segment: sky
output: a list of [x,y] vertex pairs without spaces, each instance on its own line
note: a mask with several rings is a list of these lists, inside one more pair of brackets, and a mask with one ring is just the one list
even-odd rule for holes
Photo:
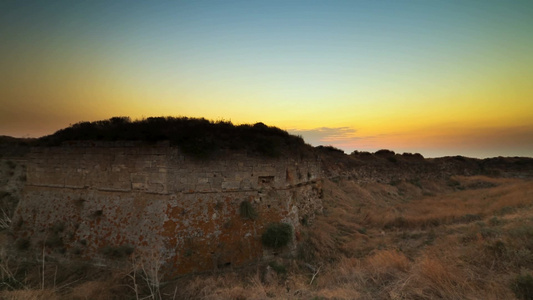
[[399,0],[301,1],[33,1],[1,0],[0,5],[0,134],[19,137],[40,137],[81,121],[92,121],[127,115],[134,119],[156,116],[182,116],[231,121],[235,124],[262,122],[302,136],[311,145],[332,145],[347,152],[389,149],[399,153],[416,152],[428,157],[459,155],[481,158],[499,156],[533,156],[533,1],[445,1],[433,0],[405,1]]

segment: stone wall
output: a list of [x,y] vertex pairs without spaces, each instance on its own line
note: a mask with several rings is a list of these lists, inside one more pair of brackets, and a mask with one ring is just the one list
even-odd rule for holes
[[[157,261],[170,274],[182,274],[244,264],[273,253],[261,245],[261,236],[269,222],[289,222],[294,228],[294,241],[298,240],[300,223],[313,219],[315,212],[321,211],[321,169],[318,157],[283,157],[274,159],[228,151],[208,160],[198,160],[183,155],[178,148],[165,144],[149,145],[130,142],[100,143],[84,142],[56,147],[36,147],[28,155],[27,182],[13,219],[12,228],[17,240],[30,240],[29,252],[40,252],[44,248],[47,255],[61,259],[84,259],[106,265],[121,264],[124,257],[136,256],[143,260]],[[239,210],[242,201],[248,201],[257,213],[257,218],[251,219],[240,215]],[[295,247],[294,242],[288,250]]]

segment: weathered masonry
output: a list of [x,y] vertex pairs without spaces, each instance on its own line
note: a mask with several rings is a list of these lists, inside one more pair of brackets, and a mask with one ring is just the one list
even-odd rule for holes
[[[290,223],[294,228],[294,239],[297,243],[299,224],[313,218],[315,212],[322,210],[321,197],[320,166],[318,158],[287,157],[269,158],[228,151],[208,160],[197,160],[183,155],[178,148],[164,143],[149,145],[133,142],[119,142],[105,143],[82,142],[56,147],[35,147],[28,156],[27,182],[12,222],[12,228],[16,239],[30,242],[29,251],[40,253],[44,248],[47,255],[63,259],[84,259],[106,265],[115,264],[123,251],[128,255],[133,249],[133,254],[144,259],[156,259],[168,273],[177,274],[208,270],[230,265],[239,265],[259,259],[270,252],[261,245],[261,235],[268,224],[274,222]],[[239,213],[242,201],[249,202],[257,214],[257,218],[248,218]]]

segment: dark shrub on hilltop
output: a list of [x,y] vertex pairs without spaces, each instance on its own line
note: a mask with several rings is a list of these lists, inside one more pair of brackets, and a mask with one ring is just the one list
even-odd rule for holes
[[355,150],[349,155],[354,156],[358,156],[369,157],[373,156],[373,154],[367,151],[361,151]]
[[294,136],[283,130],[260,123],[252,125],[246,124],[237,126],[227,121],[210,121],[203,118],[171,117],[154,117],[133,121],[128,117],[115,117],[108,120],[89,122],[81,122],[60,130],[51,135],[40,138],[37,144],[48,146],[58,145],[66,141],[142,141],[150,143],[161,141],[169,141],[171,145],[176,145],[185,153],[197,157],[205,157],[220,149],[245,150],[272,157],[278,157],[283,149],[297,150],[306,145],[301,137]]
[[326,152],[333,153],[345,154],[345,152],[344,151],[340,149],[330,145],[326,146],[321,145],[316,147],[319,150],[321,150]]
[[424,160],[424,157],[419,153],[403,153],[402,156],[407,159],[422,160]]
[[380,156],[394,156],[395,154],[395,152],[390,150],[384,149],[382,149],[375,152],[375,155]]

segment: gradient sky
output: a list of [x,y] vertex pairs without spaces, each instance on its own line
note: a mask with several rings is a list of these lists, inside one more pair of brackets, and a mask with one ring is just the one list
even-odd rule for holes
[[505,156],[533,156],[533,1],[276,1],[20,1],[2,0],[0,7],[0,135],[35,137],[50,134],[73,123],[125,116],[136,118],[167,115],[229,120],[236,124],[263,122],[301,135],[312,145],[333,145],[346,151],[390,149],[399,152],[418,152],[426,156],[462,155],[476,157]]

